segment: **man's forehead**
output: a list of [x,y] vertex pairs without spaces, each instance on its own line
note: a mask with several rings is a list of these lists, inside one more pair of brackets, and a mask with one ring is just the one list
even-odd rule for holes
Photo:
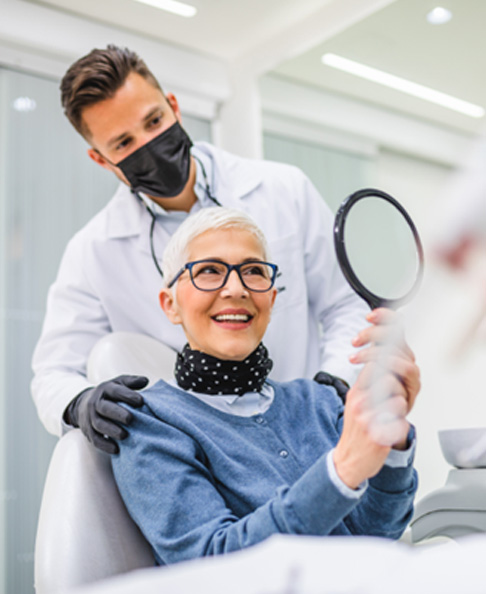
[[158,112],[163,111],[168,108],[168,103],[162,92],[140,76],[132,73],[114,95],[85,108],[82,113],[83,121],[93,142],[101,143],[106,146],[127,134],[132,134],[150,118]]

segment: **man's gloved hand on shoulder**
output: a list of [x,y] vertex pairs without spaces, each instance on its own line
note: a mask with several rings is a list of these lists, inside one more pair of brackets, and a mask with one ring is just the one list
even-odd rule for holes
[[133,418],[131,412],[118,403],[122,402],[137,408],[143,405],[143,397],[136,391],[145,387],[148,383],[148,378],[142,376],[122,375],[81,392],[73,399],[65,410],[64,419],[67,423],[75,427],[79,427],[88,440],[97,448],[109,454],[116,454],[120,450],[116,441],[125,439],[128,433],[122,425],[129,425]]

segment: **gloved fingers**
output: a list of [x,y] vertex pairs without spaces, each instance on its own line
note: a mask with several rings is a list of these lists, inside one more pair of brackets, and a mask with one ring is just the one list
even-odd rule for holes
[[338,378],[336,378],[336,380],[333,385],[341,399],[345,399],[346,396],[349,390],[349,386],[343,381]]
[[91,422],[91,429],[93,433],[97,433],[101,437],[105,437],[110,438],[116,440],[123,440],[128,436],[128,432],[124,428],[113,421],[107,419],[101,416],[96,415]]
[[114,381],[110,381],[103,386],[103,390],[101,400],[109,400],[117,402],[118,401],[123,402],[137,408],[143,405],[143,398],[141,394],[133,390],[121,383],[115,383]]
[[344,401],[349,388],[345,382],[336,376],[324,371],[319,371],[314,377],[314,381],[321,384],[330,386],[334,387],[340,398]]
[[146,376],[130,375],[121,375],[111,380],[117,383],[122,384],[133,390],[138,390],[142,389],[147,386],[149,380]]
[[126,408],[112,401],[103,398],[96,402],[94,418],[98,416],[98,415],[110,421],[125,425],[129,425],[133,419],[132,413]]
[[112,439],[99,434],[93,431],[91,435],[87,439],[98,449],[106,453],[111,455],[119,453],[119,447],[116,441]]

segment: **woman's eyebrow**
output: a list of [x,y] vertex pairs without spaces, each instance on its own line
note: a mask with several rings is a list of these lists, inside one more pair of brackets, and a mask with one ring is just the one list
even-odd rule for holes
[[[247,257],[240,261],[239,263],[244,264],[242,263],[260,262],[264,261],[262,257]],[[226,264],[229,264],[223,258],[217,257],[208,257],[198,260],[201,261],[211,261],[218,262]]]

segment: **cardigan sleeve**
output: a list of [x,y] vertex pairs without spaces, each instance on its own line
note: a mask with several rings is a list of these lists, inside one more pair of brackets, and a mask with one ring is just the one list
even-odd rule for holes
[[129,512],[151,545],[158,563],[167,564],[189,559],[239,550],[262,541],[274,533],[293,534],[326,535],[351,512],[360,500],[345,497],[331,482],[327,469],[326,453],[321,456],[293,485],[278,487],[270,500],[243,517],[237,517],[219,492],[204,453],[195,439],[186,432],[153,416],[145,407],[132,410],[135,418],[131,425],[129,437],[120,444],[120,453],[112,458],[113,469],[118,486]]
[[395,452],[403,456],[390,455],[378,474],[368,480],[368,486],[358,506],[344,519],[344,523],[351,534],[370,535],[398,539],[402,534],[412,518],[414,498],[418,485],[418,476],[413,464],[416,441],[415,436],[415,429],[412,425],[409,431],[408,440],[410,445],[407,452]]

